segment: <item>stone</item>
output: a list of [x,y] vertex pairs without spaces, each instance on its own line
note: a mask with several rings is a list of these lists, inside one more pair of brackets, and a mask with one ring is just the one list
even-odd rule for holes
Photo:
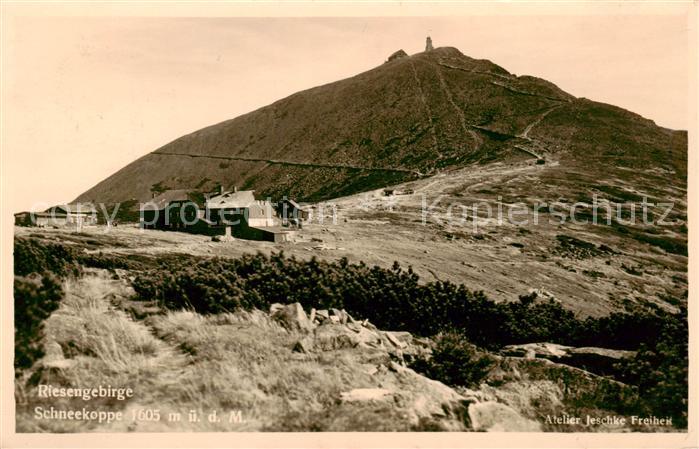
[[315,329],[314,334],[314,349],[322,351],[327,351],[343,349],[354,348],[360,345],[360,341],[357,334],[341,326],[323,325]]
[[392,371],[396,372],[397,373],[401,373],[405,372],[409,369],[399,364],[394,361],[390,361],[388,365],[388,368]]
[[308,318],[302,307],[298,302],[280,307],[280,304],[273,304],[270,309],[272,318],[281,323],[286,328],[289,330],[296,330],[308,332],[313,330],[314,326]]
[[546,359],[554,362],[576,367],[598,374],[606,375],[615,373],[615,365],[621,360],[635,356],[635,351],[630,351],[591,347],[573,347],[550,343],[531,343],[527,344],[505,346],[500,352],[503,356],[520,357],[528,359]]
[[55,341],[50,341],[45,345],[44,350],[44,356],[43,358],[45,362],[48,361],[64,360],[64,354],[60,344]]
[[378,367],[375,365],[367,365],[365,372],[370,375],[373,376],[380,372],[379,371]]
[[333,317],[337,317],[338,322],[341,324],[346,324],[348,320],[347,317],[347,313],[343,310],[332,308],[331,310],[330,308],[331,315],[331,319],[333,319]]
[[498,432],[537,432],[541,431],[541,427],[539,423],[524,417],[512,408],[507,405],[491,401],[481,402],[471,403],[468,408],[468,413],[473,430],[477,431]]
[[383,332],[383,333],[392,344],[396,347],[401,349],[406,347],[408,345],[407,344],[401,341],[395,336],[393,332],[387,331]]
[[235,240],[235,238],[231,236],[221,235],[216,235],[211,237],[212,242],[230,242]]
[[311,308],[311,310],[309,316],[309,320],[312,322],[314,322],[316,317],[316,314],[317,312],[315,308]]
[[360,333],[362,328],[358,325],[354,323],[347,323],[347,328],[353,331],[353,332]]
[[329,320],[330,316],[328,310],[318,310],[316,313],[316,317],[320,323]]
[[274,315],[276,311],[283,309],[284,307],[284,305],[279,303],[274,303],[270,305],[270,309],[269,311],[270,315]]
[[72,368],[76,363],[76,361],[71,359],[61,359],[59,360],[50,360],[41,362],[44,367],[53,369],[62,370],[66,370]]
[[365,328],[350,324],[344,325],[339,325],[328,323],[317,327],[314,329],[314,349],[320,351],[328,351],[342,349],[361,347],[366,348],[384,348],[381,337],[379,333]]
[[389,390],[380,388],[360,388],[351,390],[348,392],[341,392],[341,400],[346,402],[369,401],[385,400],[393,393]]
[[314,340],[309,334],[296,343],[293,348],[293,352],[308,353],[313,352],[314,346]]

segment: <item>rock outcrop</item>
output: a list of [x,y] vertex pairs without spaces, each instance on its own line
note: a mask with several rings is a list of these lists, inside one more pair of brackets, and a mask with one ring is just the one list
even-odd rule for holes
[[300,304],[296,303],[285,305],[275,303],[270,308],[270,314],[272,318],[278,321],[286,328],[292,330],[299,330],[308,332],[312,330],[314,326],[311,322]]
[[360,321],[356,320],[344,310],[337,309],[321,310],[311,309],[309,318],[305,319],[306,315],[299,303],[285,306],[274,304],[271,308],[272,316],[281,321],[287,329],[300,329],[308,332],[293,346],[295,351],[303,353],[320,352],[356,348],[370,348],[383,351],[392,358],[404,363],[431,352],[431,342],[426,339],[415,338],[408,332],[395,332],[379,330],[367,320]]
[[476,431],[511,432],[536,432],[541,431],[541,425],[537,422],[524,417],[512,408],[504,404],[492,401],[488,401],[471,404],[468,409],[469,416],[472,428]]
[[635,355],[635,351],[630,351],[591,347],[573,347],[550,343],[530,343],[528,344],[514,345],[506,346],[500,351],[502,355],[514,357],[521,357],[529,359],[541,358],[576,367],[598,374],[606,375],[613,374],[616,370],[614,365],[623,359],[631,358]]
[[428,378],[408,367],[412,358],[428,359],[434,346],[430,340],[416,337],[407,332],[381,331],[369,322],[357,320],[344,310],[338,309],[321,310],[311,309],[308,317],[299,303],[286,305],[274,304],[270,309],[270,318],[285,328],[296,341],[290,348],[302,360],[326,360],[353,367],[351,377],[356,379],[335,396],[341,409],[363,407],[392,410],[407,419],[412,430],[437,430],[503,432],[537,432],[547,430],[567,430],[546,424],[541,418],[542,413],[562,413],[581,401],[601,410],[608,404],[624,401],[635,393],[628,386],[574,366],[593,362],[598,371],[611,366],[620,359],[632,356],[633,352],[593,348],[577,348],[548,343],[538,343],[508,346],[502,350],[502,355],[492,355],[494,363],[482,384],[472,389],[448,386],[436,380]]

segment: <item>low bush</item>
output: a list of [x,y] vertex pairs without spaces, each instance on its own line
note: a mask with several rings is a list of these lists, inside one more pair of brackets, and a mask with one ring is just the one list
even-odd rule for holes
[[680,313],[675,320],[663,320],[655,331],[658,335],[655,341],[643,343],[634,358],[620,366],[622,370],[622,381],[638,386],[640,395],[644,398],[648,413],[659,417],[668,416],[672,417],[674,426],[682,428],[687,427],[688,369],[688,324],[687,307],[682,307]]
[[51,272],[58,276],[64,276],[76,273],[78,268],[76,264],[77,253],[68,246],[59,244],[45,243],[33,238],[16,237],[14,241],[14,274],[18,276],[26,276],[32,273],[36,273]]
[[55,275],[48,272],[42,275],[36,274],[26,277],[16,276],[14,282],[14,317],[15,339],[15,359],[16,375],[20,374],[22,369],[27,369],[38,359],[43,356],[42,344],[43,332],[43,322],[52,312],[58,308],[63,294],[61,282]]
[[469,387],[477,387],[486,376],[493,363],[492,357],[469,342],[460,332],[441,333],[434,337],[436,345],[430,358],[420,358],[411,363],[411,367],[431,378],[449,385],[457,385]]
[[19,376],[23,370],[28,368],[43,355],[42,344],[44,320],[59,307],[63,294],[61,278],[79,273],[79,267],[76,261],[76,251],[64,245],[45,243],[36,239],[19,237],[14,239],[14,316],[15,338],[15,375]]
[[140,269],[133,283],[138,298],[149,301],[154,300],[169,310],[190,309],[203,314],[213,314],[241,309],[267,309],[273,303],[301,303],[304,308],[344,308],[357,318],[370,320],[380,328],[407,331],[421,336],[436,337],[438,345],[432,362],[423,361],[422,370],[450,384],[471,384],[478,381],[487,364],[475,347],[494,351],[505,345],[542,341],[578,346],[597,346],[609,348],[639,350],[636,358],[620,367],[625,382],[638,386],[650,411],[671,413],[679,427],[686,424],[687,372],[687,309],[679,314],[650,309],[629,313],[614,313],[606,317],[580,319],[553,300],[542,300],[534,294],[524,295],[511,303],[496,303],[480,292],[449,282],[420,283],[417,274],[396,264],[389,269],[368,266],[363,263],[351,264],[344,258],[336,262],[287,258],[282,253],[270,255],[245,255],[237,259],[203,258],[177,254],[146,260],[126,259],[120,256],[78,255],[70,248],[18,238],[15,243],[16,269],[15,295],[16,307],[15,322],[18,329],[17,366],[27,366],[39,355],[37,344],[41,323],[56,306],[61,294],[57,278],[77,272],[80,264],[104,268]]

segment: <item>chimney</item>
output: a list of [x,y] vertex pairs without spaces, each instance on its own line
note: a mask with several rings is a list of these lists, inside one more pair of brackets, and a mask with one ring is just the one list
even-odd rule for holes
[[433,48],[432,41],[430,36],[427,36],[426,41],[426,46],[425,51],[429,51],[433,50]]

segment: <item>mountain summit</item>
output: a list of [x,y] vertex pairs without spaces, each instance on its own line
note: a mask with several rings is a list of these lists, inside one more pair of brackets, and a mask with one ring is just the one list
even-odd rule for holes
[[353,77],[303,91],[244,115],[188,134],[129,164],[78,197],[77,201],[117,202],[131,199],[146,200],[158,189],[194,188],[204,191],[218,184],[233,185],[275,197],[285,195],[304,200],[322,200],[385,186],[455,168],[501,161],[535,159],[541,164],[553,162],[581,163],[590,169],[597,166],[608,169],[610,164],[626,167],[653,166],[685,176],[686,170],[686,133],[664,129],[638,115],[619,108],[570,95],[548,81],[530,76],[517,76],[490,61],[470,58],[453,47],[442,47],[409,56],[397,51],[386,63]]

